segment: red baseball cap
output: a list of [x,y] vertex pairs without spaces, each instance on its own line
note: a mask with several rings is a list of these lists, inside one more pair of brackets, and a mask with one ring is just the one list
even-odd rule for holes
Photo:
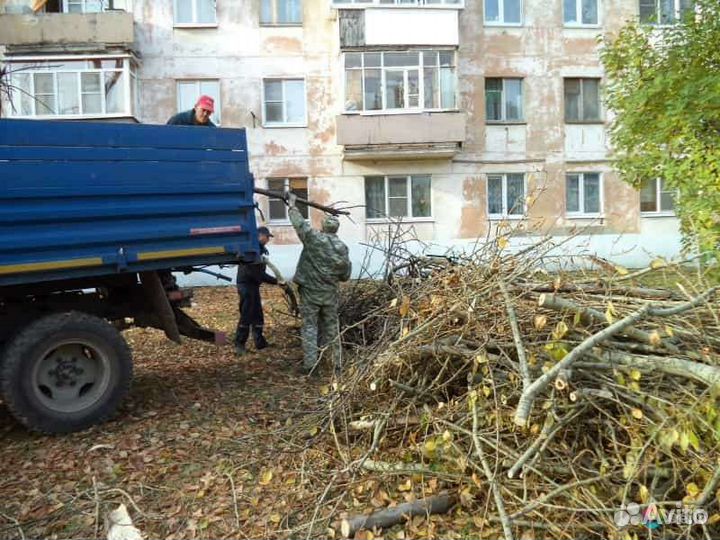
[[213,98],[207,95],[203,95],[198,98],[195,106],[210,111],[211,113],[214,112],[214,102]]

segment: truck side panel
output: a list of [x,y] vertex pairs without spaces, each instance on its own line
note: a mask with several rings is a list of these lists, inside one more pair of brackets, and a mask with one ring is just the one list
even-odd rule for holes
[[253,197],[253,178],[249,171],[245,130],[47,121],[0,120],[0,286],[114,273],[224,263],[253,259],[258,252]]

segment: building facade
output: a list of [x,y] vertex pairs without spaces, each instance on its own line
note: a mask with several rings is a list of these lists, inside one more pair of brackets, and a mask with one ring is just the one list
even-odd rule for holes
[[[612,169],[607,141],[607,113],[601,103],[603,73],[598,54],[598,36],[616,33],[628,19],[670,25],[689,4],[688,0],[76,0],[34,1],[8,0],[0,17],[0,42],[13,85],[22,89],[3,109],[3,116],[87,119],[163,123],[178,110],[190,109],[200,93],[216,97],[215,121],[223,127],[247,128],[252,168],[258,183],[278,190],[287,186],[317,202],[351,207],[352,219],[342,223],[341,233],[359,262],[366,245],[401,222],[436,253],[491,237],[500,226],[514,227],[526,234],[580,235],[571,243],[574,250],[638,265],[657,255],[674,256],[679,249],[678,225],[673,213],[674,194],[653,178],[638,191],[621,181]],[[261,219],[272,228],[282,267],[289,270],[299,248],[282,203],[260,200]],[[308,217],[317,225],[321,216],[312,210]]]

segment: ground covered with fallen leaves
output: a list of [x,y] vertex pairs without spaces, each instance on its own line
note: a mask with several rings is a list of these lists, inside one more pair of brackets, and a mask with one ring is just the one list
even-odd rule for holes
[[[134,354],[135,374],[131,393],[114,420],[81,433],[52,437],[30,433],[18,425],[0,402],[0,538],[43,537],[70,538],[105,536],[104,516],[119,503],[126,504],[136,526],[151,538],[285,537],[302,519],[294,512],[307,509],[303,499],[313,487],[305,478],[308,464],[333,466],[321,449],[313,449],[311,432],[302,419],[317,405],[326,376],[311,380],[300,374],[301,353],[298,322],[286,314],[277,290],[267,290],[266,297],[267,338],[275,345],[261,354],[251,350],[244,358],[236,358],[231,345],[217,346],[187,339],[177,346],[157,330],[135,329],[124,332]],[[232,334],[237,320],[237,297],[234,287],[196,289],[194,307],[187,311],[205,325]]]

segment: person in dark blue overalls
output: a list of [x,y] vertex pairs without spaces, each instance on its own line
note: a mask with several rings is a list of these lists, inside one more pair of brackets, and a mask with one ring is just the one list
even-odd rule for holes
[[270,345],[263,336],[264,317],[259,286],[263,283],[284,285],[274,277],[266,273],[266,265],[263,260],[269,253],[265,246],[273,236],[267,227],[261,226],[257,230],[261,253],[260,261],[254,263],[238,265],[237,284],[239,299],[240,318],[237,327],[235,341],[235,350],[237,355],[245,354],[246,350],[245,345],[252,329],[254,343],[257,350],[262,350]]

